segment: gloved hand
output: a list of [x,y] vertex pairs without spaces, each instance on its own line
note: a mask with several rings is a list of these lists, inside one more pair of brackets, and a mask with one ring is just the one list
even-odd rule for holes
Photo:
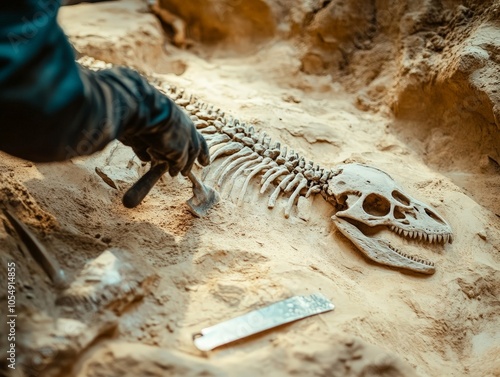
[[131,146],[139,158],[144,161],[165,162],[169,163],[169,175],[174,176],[181,172],[184,176],[189,173],[196,159],[204,166],[208,165],[210,161],[209,152],[206,142],[202,135],[197,131],[195,126],[191,120],[183,110],[169,99],[171,107],[170,116],[165,122],[156,126],[139,130],[135,134],[123,136],[120,140],[126,145]]

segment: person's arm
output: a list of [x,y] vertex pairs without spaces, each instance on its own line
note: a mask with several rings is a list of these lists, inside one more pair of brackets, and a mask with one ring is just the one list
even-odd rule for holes
[[149,84],[144,78],[135,71],[124,67],[119,67],[96,72],[85,69],[75,63],[72,48],[57,23],[58,0],[19,0],[0,4],[0,150],[16,156],[34,161],[61,161],[80,155],[86,155],[100,150],[112,140],[117,138],[134,148],[139,157],[146,160],[153,154],[157,158],[167,160],[172,166],[170,174],[187,173],[198,154],[201,164],[208,164],[208,153],[204,140],[196,131],[190,120],[171,100]]

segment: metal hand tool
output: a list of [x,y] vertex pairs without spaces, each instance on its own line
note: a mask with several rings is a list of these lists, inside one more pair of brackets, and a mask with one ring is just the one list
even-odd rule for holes
[[[129,208],[133,208],[140,204],[156,183],[168,170],[168,163],[158,163],[150,168],[125,194],[122,201],[125,207]],[[190,171],[187,176],[193,184],[193,197],[188,200],[187,203],[191,213],[197,217],[202,217],[218,202],[220,198],[217,192],[211,188],[205,185]]]

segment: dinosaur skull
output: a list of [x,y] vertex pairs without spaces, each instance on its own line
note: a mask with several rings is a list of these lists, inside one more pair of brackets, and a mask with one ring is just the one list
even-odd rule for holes
[[379,169],[359,164],[346,164],[338,166],[328,183],[327,194],[327,199],[333,198],[339,210],[332,218],[341,232],[347,237],[369,258],[378,263],[432,275],[435,271],[433,263],[409,256],[395,249],[386,241],[379,238],[369,236],[365,234],[376,227],[383,226],[408,239],[417,239],[432,243],[446,243],[452,241],[452,229],[435,210],[408,195],[391,177]]

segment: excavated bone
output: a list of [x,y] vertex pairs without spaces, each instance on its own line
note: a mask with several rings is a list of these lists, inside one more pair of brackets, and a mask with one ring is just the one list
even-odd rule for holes
[[227,144],[216,150],[211,156],[211,163],[220,157],[234,154],[241,150],[241,149],[245,147],[240,143],[236,142],[231,142]]
[[237,199],[239,205],[243,200],[245,194],[249,183],[251,179],[252,178],[257,174],[266,169],[267,169],[271,168],[275,166],[275,162],[273,161],[269,158],[264,158],[261,164],[258,165],[251,170],[248,175],[241,190],[239,197]]
[[288,161],[284,163],[284,165],[289,171],[293,171],[297,165],[298,163],[297,159],[292,161]]
[[307,179],[303,177],[302,179],[297,186],[295,190],[290,197],[287,204],[285,208],[285,218],[289,218],[292,208],[295,202],[295,200],[302,190],[303,189],[307,186]]
[[220,144],[225,143],[231,140],[231,139],[228,135],[219,133],[219,134],[214,135],[209,141],[207,139],[207,145],[209,149],[210,149],[215,146]]
[[292,173],[285,177],[281,183],[277,186],[272,194],[269,199],[268,204],[268,208],[274,208],[277,199],[282,189],[287,186],[288,183],[294,179],[295,175]]
[[307,198],[309,198],[311,194],[317,194],[321,192],[322,187],[319,185],[314,185],[316,186],[311,186],[308,190],[305,196]]
[[238,169],[233,175],[230,181],[228,190],[227,192],[229,197],[236,180],[246,169],[259,163],[263,160],[263,156],[259,156],[257,159],[249,161],[245,163],[241,166]]
[[304,178],[304,176],[300,173],[298,173],[294,178],[286,187],[283,191],[285,192],[283,193],[287,193],[294,189]]
[[274,160],[280,155],[280,150],[276,149],[268,149],[263,152],[264,157],[269,157]]
[[283,169],[282,168],[280,165],[277,165],[277,166],[269,170],[262,176],[260,184],[262,185],[267,179],[270,176],[279,170]]
[[255,141],[252,138],[248,137],[243,137],[241,140],[241,141],[245,146],[252,147],[255,145]]
[[267,137],[267,135],[265,131],[263,133],[262,131],[259,135],[258,143],[262,144],[263,146],[265,142],[265,140]]
[[262,194],[266,191],[270,184],[271,184],[279,177],[285,174],[289,174],[289,172],[287,168],[278,166],[277,168],[276,166],[277,171],[273,171],[273,172],[266,180],[262,185],[260,192]]
[[264,145],[260,144],[255,144],[253,148],[256,152],[262,155],[266,153],[267,153],[267,149]]
[[243,156],[249,155],[253,153],[252,149],[247,147],[243,147],[241,150],[234,154],[229,157],[225,160],[223,162],[217,169],[214,173],[214,176],[217,177],[225,168],[227,166],[232,162]]
[[205,120],[201,120],[197,119],[199,120],[194,121],[195,126],[198,130],[202,129],[206,129],[209,125]]
[[250,160],[254,160],[260,157],[259,154],[255,152],[251,154],[246,156],[241,157],[229,164],[220,176],[217,182],[217,187],[221,187],[227,175],[231,171],[240,165]]
[[225,127],[224,123],[221,121],[224,119],[219,118],[215,121],[214,122],[214,126],[220,131]]
[[225,126],[224,128],[223,126],[222,132],[223,132],[232,138],[234,138],[237,133],[237,132],[236,128],[229,126]]
[[204,135],[207,134],[214,134],[219,131],[217,129],[215,126],[207,126],[209,127],[202,128],[199,132]]
[[[407,255],[391,246],[388,242],[372,235],[381,227],[387,228],[396,234],[411,240],[432,243],[441,243],[452,242],[452,229],[438,212],[429,206],[411,197],[384,172],[372,167],[356,164],[345,164],[329,169],[322,169],[311,161],[305,162],[305,158],[277,142],[271,149],[271,140],[263,133],[256,132],[251,126],[247,127],[237,119],[196,100],[196,116],[232,140],[218,149],[213,153],[211,162],[220,157],[230,155],[223,163],[224,178],[232,172],[232,168],[226,171],[224,169],[235,160],[234,155],[243,149],[243,144],[236,142],[235,137],[238,133],[238,140],[249,136],[255,143],[251,146],[244,146],[260,156],[256,159],[244,162],[231,177],[231,185],[244,170],[252,166],[251,176],[247,177],[242,193],[246,192],[246,187],[251,179],[265,169],[269,171],[261,181],[262,187],[260,191],[264,193],[269,186],[278,182],[268,201],[268,207],[273,208],[279,195],[293,181],[294,192],[289,196],[284,216],[289,216],[295,201],[305,200],[303,196],[309,197],[314,194],[319,194],[338,211],[332,219],[340,231],[367,257],[378,263],[417,272],[429,274],[435,272],[432,263]],[[167,93],[178,104],[184,107],[195,103],[195,98],[187,99],[183,90],[173,86],[167,88]],[[298,181],[294,180],[300,172],[305,177]],[[165,91],[165,87],[158,78],[160,89]],[[264,158],[269,159],[269,163],[257,162]],[[368,236],[363,229],[372,229]],[[202,173],[205,177],[208,168]],[[210,142],[216,139],[209,137]]]

